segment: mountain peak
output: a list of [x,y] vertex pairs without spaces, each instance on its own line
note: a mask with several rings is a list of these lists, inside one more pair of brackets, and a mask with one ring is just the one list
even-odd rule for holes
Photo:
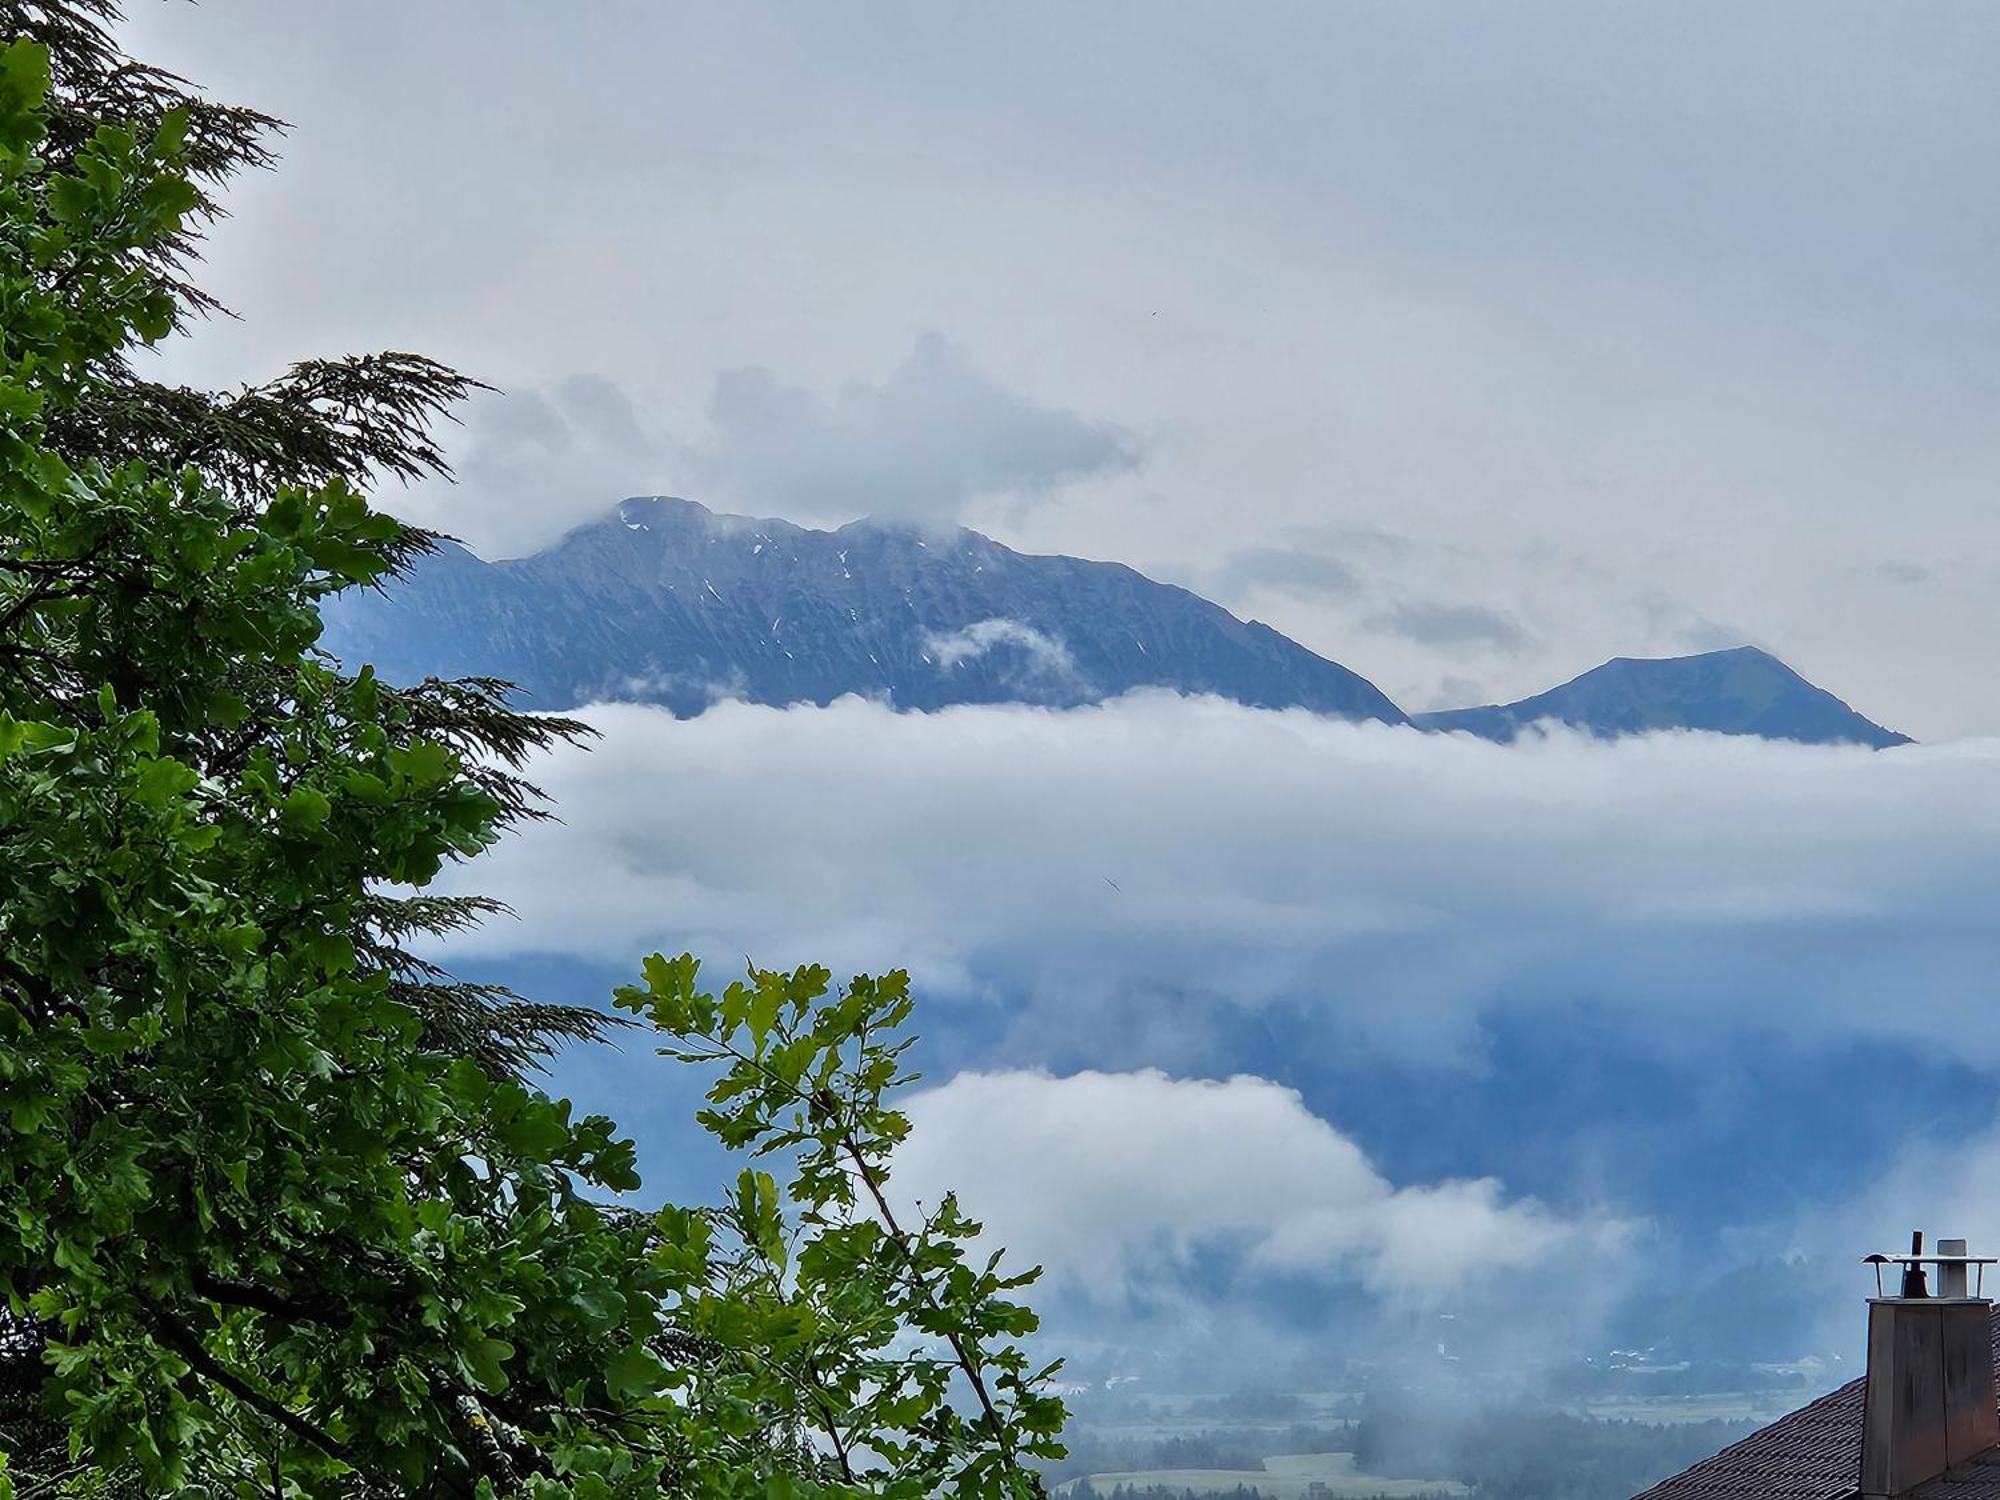
[[917,710],[984,701],[1074,706],[1148,686],[1399,724],[1407,719],[1387,697],[1352,671],[1185,590],[1149,579],[1120,564],[1021,554],[966,528],[942,532],[896,521],[856,520],[832,532],[723,513],[675,496],[631,496],[537,554],[490,563],[465,553],[427,559],[381,594],[345,594],[325,603],[326,646],[346,662],[370,661],[389,679],[477,674],[518,682],[535,708],[562,709],[602,700],[652,701],[687,716],[726,696],[779,705],[859,694]]
[[1909,742],[1909,738],[1871,721],[1764,650],[1747,645],[1686,656],[1658,658],[1616,657],[1549,691],[1517,702],[1435,712],[1414,716],[1420,727],[1444,731],[1459,730],[1504,743],[1533,723],[1552,720],[1602,737],[1677,728],[1816,743],[1857,743],[1880,749]]
[[1757,646],[1744,644],[1682,655],[1653,657],[1619,656],[1611,658],[1592,671],[1603,671],[1610,668],[1628,668],[1643,671],[1657,669],[1669,672],[1707,670],[1702,665],[1717,666],[1727,663],[1757,664],[1762,667],[1773,668],[1796,677],[1796,673],[1777,657]]

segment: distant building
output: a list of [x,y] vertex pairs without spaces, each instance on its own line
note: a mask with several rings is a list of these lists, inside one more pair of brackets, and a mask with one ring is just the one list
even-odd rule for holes
[[[1941,1240],[1938,1255],[1924,1256],[1917,1236],[1909,1256],[1870,1256],[1878,1270],[1897,1267],[1902,1295],[1868,1299],[1866,1374],[1646,1491],[1634,1500],[2000,1500],[2000,1404],[1995,1401],[2000,1368],[2000,1329],[1991,1300],[1968,1293],[1969,1268],[1983,1270],[1994,1261],[1967,1256],[1963,1241]],[[1930,1296],[1926,1265],[1938,1273],[1938,1295]]]

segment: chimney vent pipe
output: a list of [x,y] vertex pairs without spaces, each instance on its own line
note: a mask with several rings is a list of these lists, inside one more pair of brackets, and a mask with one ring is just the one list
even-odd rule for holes
[[1917,1257],[1921,1257],[1923,1246],[1922,1230],[1912,1231],[1911,1242],[1911,1258],[1905,1262],[1901,1296],[1907,1299],[1927,1298],[1929,1294],[1925,1273]]
[[1967,1255],[1967,1240],[1941,1238],[1936,1241],[1939,1259],[1937,1297],[1964,1299],[1969,1295],[1967,1268],[1964,1259]]

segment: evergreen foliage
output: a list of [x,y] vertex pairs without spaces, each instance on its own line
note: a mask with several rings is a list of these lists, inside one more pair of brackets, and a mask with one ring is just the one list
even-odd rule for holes
[[321,599],[386,579],[435,540],[369,507],[368,482],[442,469],[430,425],[471,382],[411,354],[306,362],[261,387],[218,395],[141,380],[132,356],[216,307],[187,277],[229,175],[268,163],[273,118],[205,100],[178,79],[121,57],[110,0],[0,1],[0,809],[0,1477],[0,1496],[147,1494],[450,1495],[1028,1495],[1063,1418],[1019,1347],[1034,1318],[1009,1297],[1026,1280],[965,1258],[974,1227],[951,1201],[905,1226],[885,1193],[909,997],[900,974],[832,990],[826,972],[755,973],[716,999],[697,988],[694,961],[654,959],[619,1002],[680,1058],[723,1069],[704,1123],[730,1146],[792,1163],[785,1183],[750,1169],[721,1208],[632,1213],[609,1200],[638,1186],[632,1143],[535,1087],[534,1067],[558,1042],[600,1035],[606,1016],[453,981],[410,947],[492,912],[492,903],[425,888],[545,806],[521,772],[535,752],[585,729],[510,709],[502,683],[474,680],[394,688],[317,652]]

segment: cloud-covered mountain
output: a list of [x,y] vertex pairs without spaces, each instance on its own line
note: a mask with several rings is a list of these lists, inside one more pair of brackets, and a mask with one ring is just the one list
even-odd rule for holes
[[516,682],[535,708],[564,709],[602,701],[652,702],[689,717],[726,698],[779,706],[859,695],[909,710],[988,702],[1074,707],[1152,686],[1266,707],[1472,733],[1504,743],[1529,724],[1549,719],[1607,737],[1666,728],[1881,747],[1907,742],[1753,647],[1664,660],[1615,659],[1557,688],[1520,702],[1407,716],[1368,680],[1266,626],[1120,564],[1018,553],[977,533],[862,520],[830,531],[714,513],[691,500],[637,497],[530,556],[490,563],[452,544],[380,593],[350,593],[328,602],[326,646],[348,662],[371,661],[391,679],[478,674]]
[[1909,737],[1874,723],[1765,652],[1746,646],[1685,657],[1658,659],[1616,658],[1544,693],[1512,703],[1436,712],[1414,716],[1420,727],[1464,731],[1505,743],[1530,724],[1550,720],[1606,737],[1676,728],[1815,743],[1855,743],[1880,748],[1909,743]]
[[690,500],[635,498],[530,557],[490,563],[452,545],[381,594],[352,593],[328,602],[326,645],[348,662],[372,661],[389,678],[489,673],[520,684],[533,707],[557,709],[606,700],[659,703],[686,717],[725,697],[766,704],[819,703],[855,693],[914,710],[993,701],[1065,706],[1104,700],[1144,686],[1218,695],[1256,707],[1302,707],[1343,718],[1405,723],[1405,715],[1367,680],[1265,626],[1119,564],[1021,554],[967,529],[944,534],[863,521],[830,532],[716,514]]

